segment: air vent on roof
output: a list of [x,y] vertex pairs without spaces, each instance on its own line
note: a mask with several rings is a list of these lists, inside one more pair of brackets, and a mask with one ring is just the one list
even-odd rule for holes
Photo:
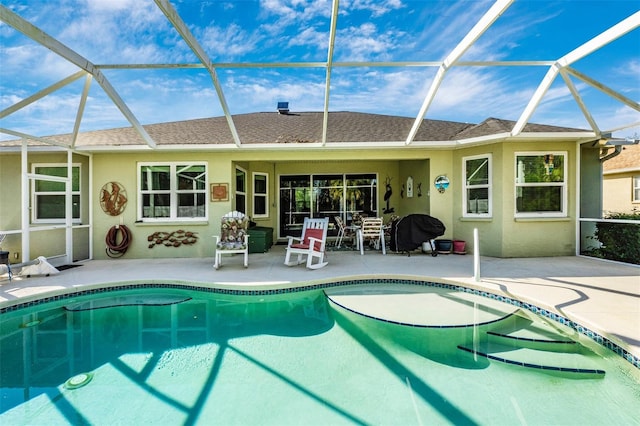
[[277,109],[280,114],[287,114],[289,113],[289,109],[288,102],[278,102],[277,105]]

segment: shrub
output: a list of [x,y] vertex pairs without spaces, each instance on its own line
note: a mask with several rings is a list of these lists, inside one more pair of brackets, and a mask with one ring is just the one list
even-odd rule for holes
[[605,219],[626,220],[635,220],[639,223],[623,223],[597,222],[594,238],[600,242],[601,247],[590,251],[586,254],[596,257],[635,264],[640,264],[640,213],[611,213],[605,217]]

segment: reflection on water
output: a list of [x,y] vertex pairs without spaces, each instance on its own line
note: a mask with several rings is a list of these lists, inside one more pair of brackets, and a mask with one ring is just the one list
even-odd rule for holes
[[332,327],[332,321],[321,291],[295,298],[276,299],[268,296],[258,298],[245,296],[225,297],[204,293],[195,298],[141,293],[136,290],[115,296],[98,298],[88,296],[71,304],[47,308],[43,305],[27,314],[5,314],[2,323],[2,335],[0,339],[0,385],[4,388],[23,388],[23,398],[8,400],[5,394],[0,401],[2,412],[16,404],[29,400],[36,388],[56,387],[73,376],[113,362],[126,353],[161,353],[169,350],[212,342],[221,343],[234,339],[265,334],[295,337],[322,333]]

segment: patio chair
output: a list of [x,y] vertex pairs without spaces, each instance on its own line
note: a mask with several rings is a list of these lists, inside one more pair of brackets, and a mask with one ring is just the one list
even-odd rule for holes
[[346,226],[343,220],[340,216],[334,216],[334,219],[338,228],[338,232],[336,242],[336,248],[340,248],[342,243],[344,239],[354,239],[354,234],[353,230]]
[[249,222],[247,217],[242,213],[237,211],[233,211],[224,215],[221,219],[221,236],[213,235],[216,240],[216,247],[214,268],[217,269],[222,265],[222,255],[240,254],[244,254],[244,268],[248,267],[249,239],[248,228]]
[[[318,269],[324,267],[329,263],[325,261],[325,249],[329,218],[305,218],[302,231],[302,237],[297,237],[289,236],[284,264],[288,266],[294,266],[305,262],[303,258],[306,255],[306,267],[310,269]],[[297,262],[291,263],[290,258],[292,254],[297,256]],[[317,258],[316,262],[312,261]]]
[[358,231],[358,245],[360,249],[361,255],[364,255],[364,242],[367,241],[374,244],[375,249],[380,249],[381,246],[383,255],[386,255],[386,251],[384,233],[384,226],[382,218],[363,218],[361,227]]

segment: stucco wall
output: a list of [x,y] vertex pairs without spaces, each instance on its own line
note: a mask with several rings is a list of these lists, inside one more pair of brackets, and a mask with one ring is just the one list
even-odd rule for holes
[[[570,255],[574,253],[575,235],[576,147],[574,143],[497,143],[457,150],[395,149],[370,151],[342,150],[255,151],[249,150],[214,152],[182,152],[94,153],[93,158],[93,185],[82,192],[86,200],[90,190],[95,200],[89,207],[93,214],[93,254],[96,259],[107,259],[105,237],[110,228],[123,223],[132,230],[133,240],[126,258],[213,257],[214,235],[219,232],[219,218],[233,209],[236,164],[247,170],[249,183],[253,172],[264,172],[269,174],[269,217],[256,220],[259,225],[278,228],[278,179],[281,174],[312,173],[377,173],[379,178],[379,211],[384,210],[384,181],[390,177],[394,193],[390,203],[396,214],[425,213],[440,219],[447,228],[444,238],[467,240],[467,252],[473,253],[473,229],[479,229],[482,255],[504,257]],[[208,165],[208,182],[228,182],[230,186],[230,201],[208,202],[209,220],[189,223],[137,223],[137,165],[139,161],[151,162],[188,161],[206,161]],[[558,219],[514,219],[514,183],[515,177],[514,156],[517,151],[567,151],[570,171],[568,177],[569,217]],[[493,163],[493,216],[487,220],[462,218],[462,157],[491,152]],[[0,160],[3,189],[0,194],[1,229],[20,228],[20,215],[15,208],[20,199],[19,178],[20,155],[1,155]],[[126,188],[129,203],[121,216],[115,217],[103,213],[98,198],[102,185],[115,180]],[[160,246],[149,248],[148,237],[156,231],[172,232],[180,229],[197,233],[199,239],[196,244],[177,248]],[[47,238],[45,234],[33,233],[31,245],[46,253],[58,253],[58,246],[65,238]],[[29,154],[29,162],[65,162],[66,153],[51,155]],[[409,175],[414,178],[414,198],[400,197],[401,186]],[[435,190],[433,183],[438,175],[449,176],[452,185],[442,194]],[[422,197],[417,196],[417,184],[422,182]],[[247,197],[250,215],[252,195],[249,190]],[[20,246],[19,240],[8,244]],[[83,219],[89,216],[83,210]]]
[[[467,252],[474,252],[473,239],[474,228],[478,229],[480,249],[480,255],[500,257],[523,257],[571,255],[575,254],[576,169],[577,159],[575,143],[513,143],[505,144],[499,143],[455,151],[453,168],[452,191],[455,195],[452,209],[455,222],[453,238],[467,241]],[[568,192],[567,218],[537,218],[533,219],[515,218],[515,152],[545,152],[566,151],[568,156]],[[491,218],[463,218],[462,191],[464,180],[462,162],[463,157],[490,153],[492,155],[493,171],[493,213]]]
[[[633,179],[634,173],[613,173],[605,175],[603,179],[603,210],[605,214],[610,212],[623,213],[632,213],[636,209],[640,209],[640,203],[633,203]],[[640,171],[634,174],[640,176]]]

